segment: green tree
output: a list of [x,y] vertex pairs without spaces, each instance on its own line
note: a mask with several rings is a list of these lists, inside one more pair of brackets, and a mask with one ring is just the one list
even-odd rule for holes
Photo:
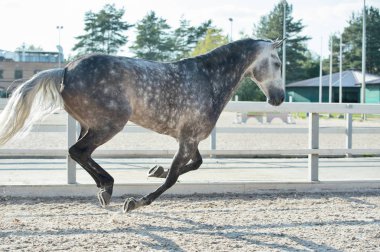
[[221,29],[213,28],[209,28],[207,31],[204,39],[199,40],[196,46],[192,52],[191,51],[191,56],[195,56],[199,55],[204,54],[222,45],[224,45],[228,43],[228,38],[222,34],[222,30]]
[[165,19],[158,17],[154,11],[151,11],[140,21],[137,24],[137,35],[133,45],[130,48],[137,57],[142,58],[149,60],[162,61],[166,61],[171,59],[171,54],[175,47],[175,41],[171,35],[170,31],[171,27],[167,24]]
[[17,50],[15,51],[25,51],[23,50],[28,51],[44,51],[42,47],[41,46],[29,45],[23,44],[15,49]]
[[[349,21],[342,34],[342,57],[343,55],[342,64],[343,71],[350,69],[361,70],[362,66],[362,23],[363,17],[362,13],[352,13]],[[378,31],[378,27],[380,27],[380,10],[370,6],[366,11],[366,30],[367,34],[366,61],[366,69],[369,73],[376,74],[380,74],[380,34]],[[331,42],[333,47],[332,68],[332,72],[339,72],[340,34],[333,34],[329,40],[329,49],[331,46]],[[324,72],[329,72],[329,58],[326,58],[323,65]]]
[[118,52],[119,48],[127,43],[127,37],[123,33],[133,26],[122,20],[125,13],[125,9],[116,9],[115,5],[106,4],[103,9],[96,13],[89,11],[85,13],[85,34],[75,37],[79,41],[74,45],[73,50],[78,52],[79,55],[86,53],[98,52],[110,54],[114,54]]
[[[286,67],[286,83],[287,83],[312,77],[314,76],[308,76],[304,68],[307,64],[304,63],[311,59],[308,57],[306,43],[310,38],[306,36],[301,36],[300,34],[305,26],[302,24],[302,20],[295,20],[292,16],[293,6],[287,3],[287,1],[280,1],[269,14],[262,17],[257,25],[254,26],[254,36],[258,38],[265,38],[275,40],[278,38],[282,38],[283,34],[283,13],[284,5],[285,3],[286,15],[286,35],[287,39],[286,44]],[[282,55],[282,46],[279,50],[279,55]]]
[[309,51],[305,52],[306,60],[300,63],[303,70],[305,73],[306,79],[309,78],[311,78],[319,76],[320,62],[320,56],[314,55]]
[[190,21],[185,19],[182,17],[180,21],[180,26],[174,30],[173,35],[175,42],[174,55],[174,59],[179,59],[189,57],[191,52],[196,46],[198,41],[205,36],[207,31],[212,25],[212,21],[210,20],[203,22],[199,27],[190,26]]
[[[337,34],[333,34],[327,39],[329,39],[328,44],[329,56],[323,60],[323,72],[325,73],[329,73],[330,71],[330,57],[331,43],[332,45],[333,54],[332,57],[332,72],[335,73],[339,71],[339,67],[340,43],[340,36]],[[347,68],[347,67],[343,65],[343,70]]]
[[233,97],[235,97],[235,95],[238,95],[238,99],[241,101],[266,101],[266,97],[265,96],[254,82],[249,78],[245,78],[240,82],[239,87],[236,91]]
[[[353,13],[350,20],[348,22],[348,26],[344,28],[342,38],[344,46],[343,55],[343,60],[342,62],[344,69],[361,69],[362,49],[362,27],[363,13]],[[379,30],[380,24],[380,11],[378,8],[370,7],[366,9],[366,69],[369,73],[376,74],[380,74],[380,34]],[[339,51],[337,47],[335,51]]]

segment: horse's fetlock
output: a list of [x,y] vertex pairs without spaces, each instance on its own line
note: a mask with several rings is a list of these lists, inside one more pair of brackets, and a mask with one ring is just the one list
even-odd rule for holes
[[152,200],[147,197],[144,197],[141,199],[144,203],[144,205],[150,205],[152,202]]

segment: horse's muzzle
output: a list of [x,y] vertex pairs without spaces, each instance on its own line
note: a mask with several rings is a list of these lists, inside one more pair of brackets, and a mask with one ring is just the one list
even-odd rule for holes
[[280,88],[272,88],[274,89],[270,89],[269,92],[268,103],[274,106],[279,106],[283,102],[285,98],[285,94],[284,89]]

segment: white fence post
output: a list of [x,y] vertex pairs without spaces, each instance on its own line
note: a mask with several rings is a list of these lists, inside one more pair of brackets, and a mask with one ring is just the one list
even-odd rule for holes
[[[76,124],[76,120],[73,118],[68,114],[67,132],[68,142],[68,150],[76,141],[77,136],[76,131],[77,133]],[[70,184],[75,184],[76,182],[76,163],[70,156],[68,152],[67,154],[67,183]]]
[[[319,114],[317,113],[310,113],[309,116],[309,149],[318,149],[319,147]],[[309,181],[319,181],[318,164],[319,154],[308,154],[308,167]]]
[[[352,124],[353,126],[352,119],[352,114],[348,113],[346,115],[346,149],[351,150],[352,148]],[[350,156],[350,154],[346,154],[346,156]]]
[[[210,149],[212,150],[216,150],[216,127],[214,127],[210,135]],[[210,157],[214,157],[216,156],[212,154],[211,156],[210,154]]]

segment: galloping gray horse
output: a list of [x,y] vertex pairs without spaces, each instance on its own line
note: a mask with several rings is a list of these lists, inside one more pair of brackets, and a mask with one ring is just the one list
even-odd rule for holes
[[93,178],[100,189],[98,197],[102,206],[108,205],[112,194],[114,179],[92,159],[91,155],[95,149],[109,140],[123,129],[128,120],[156,132],[174,137],[179,142],[179,148],[174,157],[170,168],[165,171],[160,165],[149,170],[149,176],[166,178],[164,183],[155,191],[139,199],[130,198],[125,201],[122,209],[126,212],[151,203],[174,184],[180,175],[199,168],[202,163],[202,158],[198,149],[199,141],[206,139],[214,127],[222,111],[243,77],[247,76],[253,79],[268,99],[269,103],[276,106],[282,104],[284,97],[281,75],[281,63],[277,54],[277,49],[284,40],[274,42],[263,40],[244,39],[220,47],[207,54],[170,63],[161,63],[138,59],[97,54],[85,56],[70,63],[63,69],[54,69],[41,72],[20,86],[14,93],[0,117],[0,144],[3,144],[19,133],[28,130],[35,121],[59,108],[63,108],[81,124],[80,138],[69,150],[70,156],[84,168]]

